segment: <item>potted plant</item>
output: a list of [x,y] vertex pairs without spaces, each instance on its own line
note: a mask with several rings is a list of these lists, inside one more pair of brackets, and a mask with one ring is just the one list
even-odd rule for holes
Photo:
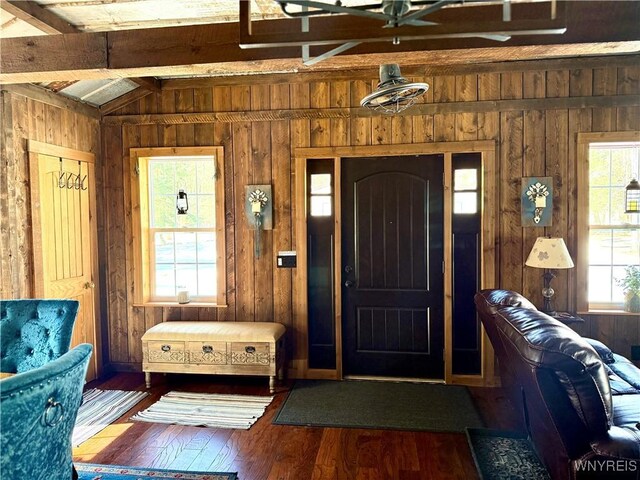
[[617,280],[618,285],[621,286],[625,295],[625,311],[636,313],[640,312],[640,266],[633,265],[625,267],[625,276]]

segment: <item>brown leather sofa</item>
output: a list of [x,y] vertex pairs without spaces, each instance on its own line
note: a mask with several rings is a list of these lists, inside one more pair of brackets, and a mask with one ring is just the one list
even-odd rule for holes
[[483,290],[474,296],[477,310],[498,357],[502,384],[520,415],[523,424],[537,452],[553,479],[587,478],[640,479],[640,370],[622,356],[613,353],[602,343],[582,337],[564,324],[537,310],[533,304],[520,294],[506,290]]

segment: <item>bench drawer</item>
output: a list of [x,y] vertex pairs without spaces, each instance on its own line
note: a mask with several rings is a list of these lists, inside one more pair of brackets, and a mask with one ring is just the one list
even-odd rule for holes
[[147,343],[148,355],[148,361],[151,363],[185,363],[185,343],[180,341],[150,341]]
[[270,347],[269,343],[253,342],[231,342],[231,364],[238,365],[270,365]]
[[227,355],[226,342],[187,342],[188,358],[188,363],[193,364],[222,365],[227,364]]

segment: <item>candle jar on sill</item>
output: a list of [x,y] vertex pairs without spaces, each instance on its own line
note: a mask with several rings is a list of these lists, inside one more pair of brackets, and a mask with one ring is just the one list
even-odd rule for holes
[[189,291],[187,287],[183,285],[179,285],[176,289],[177,293],[177,302],[180,304],[188,304],[190,301],[190,296]]

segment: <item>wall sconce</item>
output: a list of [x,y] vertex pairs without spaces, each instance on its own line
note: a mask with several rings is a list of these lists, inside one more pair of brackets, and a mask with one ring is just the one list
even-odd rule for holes
[[629,214],[632,213],[640,213],[640,184],[634,177],[630,182],[625,189],[625,213]]
[[261,242],[261,231],[272,229],[272,196],[271,185],[250,185],[245,187],[245,211],[250,229],[255,230],[254,247],[255,258],[260,258]]
[[187,214],[188,208],[188,199],[187,194],[184,190],[180,189],[176,198],[176,204],[177,214],[182,215]]
[[552,177],[524,177],[522,180],[522,209],[521,214],[522,226],[550,226],[552,222],[552,200],[553,196],[552,181]]

